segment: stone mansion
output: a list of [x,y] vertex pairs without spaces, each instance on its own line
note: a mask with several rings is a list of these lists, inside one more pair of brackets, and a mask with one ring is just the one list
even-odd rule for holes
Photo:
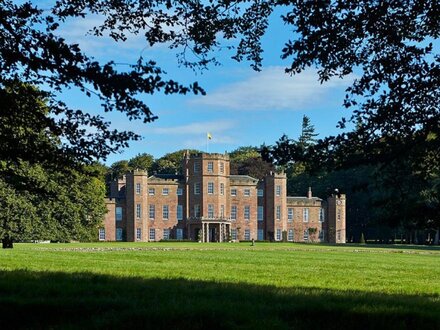
[[225,154],[211,154],[207,153],[193,154],[186,153],[182,159],[183,175],[169,174],[156,174],[149,176],[145,171],[135,171],[128,173],[121,179],[111,182],[110,195],[106,202],[108,210],[103,226],[99,231],[99,241],[136,241],[143,242],[176,239],[196,240],[206,242],[216,242],[250,240],[345,243],[346,239],[345,195],[333,195],[325,200],[313,196],[310,188],[306,197],[288,197],[286,190],[286,175],[282,173],[268,173],[262,181],[246,175],[230,175],[229,156]]

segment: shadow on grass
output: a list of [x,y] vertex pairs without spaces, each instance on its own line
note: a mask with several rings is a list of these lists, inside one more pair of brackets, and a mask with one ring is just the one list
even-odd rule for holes
[[343,245],[344,246],[350,247],[369,248],[380,248],[384,249],[403,250],[409,250],[430,251],[436,251],[440,252],[440,246],[436,245],[419,245],[397,244],[366,244],[352,243],[348,243]]
[[169,329],[284,328],[321,328],[332,329],[351,328],[390,329],[415,328],[440,329],[440,305],[438,296],[416,296],[373,294],[353,291],[349,292],[307,288],[295,288],[283,289],[275,287],[195,281],[180,279],[158,279],[122,278],[84,273],[75,274],[22,271],[0,271],[0,329],[13,328],[165,328]]

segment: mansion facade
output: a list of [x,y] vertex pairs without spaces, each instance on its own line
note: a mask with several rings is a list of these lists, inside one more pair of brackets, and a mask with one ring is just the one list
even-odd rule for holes
[[225,154],[206,153],[194,154],[185,153],[182,161],[183,175],[169,174],[155,174],[150,176],[144,171],[134,171],[126,174],[123,178],[113,181],[110,186],[110,195],[106,202],[108,210],[103,225],[99,230],[99,241],[136,241],[143,242],[173,239],[212,242],[255,240],[342,243],[346,242],[345,194],[335,194],[324,200],[313,196],[310,187],[306,197],[287,197],[286,183],[287,179],[284,173],[268,173],[262,181],[246,175],[231,175],[229,156]]

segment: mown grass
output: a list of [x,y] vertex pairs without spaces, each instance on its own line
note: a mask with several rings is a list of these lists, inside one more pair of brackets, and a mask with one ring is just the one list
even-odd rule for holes
[[402,246],[380,247],[258,243],[253,247],[248,244],[145,243],[97,243],[93,244],[16,244],[14,250],[0,250],[0,329],[11,324],[15,328],[173,328],[190,329],[221,328],[325,328],[329,329],[352,328],[440,328],[440,249]]

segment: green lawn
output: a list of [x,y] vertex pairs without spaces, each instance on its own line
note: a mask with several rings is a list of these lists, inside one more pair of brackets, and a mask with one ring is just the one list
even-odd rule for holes
[[209,244],[187,243],[95,243],[87,244],[16,244],[13,250],[0,250],[0,330],[9,325],[13,328],[156,328],[179,329],[236,328],[302,328],[307,329],[319,327],[328,329],[363,328],[413,328],[440,329],[440,249],[407,246],[379,247],[346,245],[338,246],[258,243],[253,247],[248,244],[213,243]]

